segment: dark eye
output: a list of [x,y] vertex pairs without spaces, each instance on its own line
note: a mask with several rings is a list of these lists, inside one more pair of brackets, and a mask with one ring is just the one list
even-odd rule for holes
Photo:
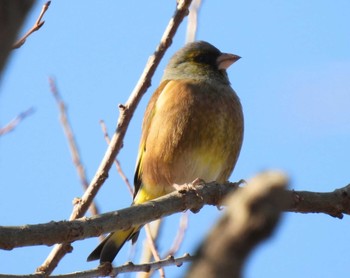
[[194,61],[198,63],[210,63],[210,62],[207,55],[201,54],[198,55],[194,57]]
[[214,56],[206,54],[199,54],[194,57],[194,62],[202,64],[211,65],[215,65],[215,60]]

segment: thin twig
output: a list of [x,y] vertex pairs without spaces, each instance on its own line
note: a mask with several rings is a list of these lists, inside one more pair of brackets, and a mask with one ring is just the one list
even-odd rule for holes
[[[75,166],[82,186],[84,191],[86,191],[88,187],[88,182],[86,176],[84,167],[81,161],[79,152],[75,138],[69,121],[67,115],[66,106],[60,95],[56,85],[53,79],[49,77],[49,83],[51,92],[54,97],[60,112],[60,120],[65,134],[67,139],[73,162]],[[67,253],[72,252],[73,248],[68,242],[64,244],[56,244],[46,259],[44,263],[49,265],[55,268],[58,264],[61,258]],[[89,209],[91,214],[95,215],[99,214],[98,208],[96,206],[94,202],[91,202]],[[77,198],[73,200],[74,207],[80,204],[80,200]],[[100,239],[104,238],[101,234]],[[70,220],[74,220],[71,217]]]
[[[155,241],[158,237],[158,233],[157,232],[152,235],[150,228],[150,224],[146,224],[145,226],[146,236],[148,240],[149,244],[144,247],[144,252],[147,252],[149,249],[151,252],[151,254],[153,254],[155,259],[159,258],[158,260],[160,259],[158,255],[158,251],[156,250],[156,246]],[[130,195],[133,196],[133,189],[128,179],[124,173],[120,165],[119,161],[116,159],[114,160],[118,172],[124,181],[126,185],[129,190]],[[107,128],[104,121],[100,119],[100,123],[102,131],[104,135],[105,140],[108,145],[110,144],[110,139]],[[158,231],[160,225],[157,225],[158,229],[155,231]],[[148,246],[152,246],[155,248],[148,248]],[[148,262],[151,260],[146,260],[142,262]],[[156,220],[159,222],[162,220]],[[160,268],[160,272],[162,271]]]
[[181,215],[180,221],[179,228],[175,237],[172,245],[168,252],[167,252],[165,257],[170,256],[174,256],[179,249],[180,248],[185,236],[185,233],[188,227],[188,222],[189,214],[188,210]]
[[[153,256],[156,261],[160,261],[161,259],[156,246],[155,243],[155,239],[157,238],[160,225],[157,225],[157,227],[155,235],[152,235],[152,232],[150,228],[150,224],[146,224],[148,225],[145,225],[146,234],[148,246]],[[165,277],[165,273],[163,268],[158,268],[160,277],[164,278]],[[161,222],[157,223],[160,224],[160,223]]]
[[186,35],[186,43],[188,43],[192,42],[196,40],[196,36],[198,27],[198,15],[201,5],[202,0],[194,0],[191,5],[190,8],[190,12],[189,12],[187,28]]
[[13,49],[12,48],[14,42],[18,38],[18,33],[22,27],[23,24],[27,18],[30,11],[31,11],[32,7],[36,1],[32,0],[21,1],[7,0],[1,0],[0,3],[0,76],[3,71],[5,65],[8,60],[8,57]]
[[7,124],[4,127],[0,128],[0,136],[4,135],[14,130],[21,122],[23,120],[30,115],[34,113],[35,109],[32,107],[21,113],[13,119]]
[[[149,229],[145,229],[146,234],[146,238],[143,241],[142,248],[142,252],[140,258],[140,263],[147,263],[152,261],[153,257],[152,251],[148,242],[148,239],[153,239],[154,237],[154,245],[156,245],[156,242],[159,237],[158,236],[159,230],[161,225],[163,221],[163,219],[159,219],[157,220],[152,222],[145,225],[149,227]],[[139,272],[136,277],[139,278],[148,278],[152,276],[153,272],[154,271],[149,271],[151,272]],[[153,235],[149,236],[148,235],[149,230],[152,234]]]
[[17,49],[21,47],[26,41],[26,40],[30,35],[36,31],[37,31],[44,25],[45,21],[41,21],[44,15],[48,9],[51,3],[51,1],[47,1],[43,6],[38,18],[33,27],[20,39],[12,46],[13,49]]
[[[192,261],[193,257],[187,253],[182,256],[177,258],[170,256],[168,258],[158,261],[148,263],[138,264],[134,264],[130,262],[118,267],[112,268],[110,264],[102,265],[94,269],[78,272],[71,273],[67,274],[55,275],[49,276],[52,278],[80,278],[103,277],[115,277],[119,274],[123,273],[138,272],[146,272],[169,266],[181,266],[183,263]],[[22,275],[16,275],[0,274],[0,278],[17,278],[21,277],[26,278],[46,278],[45,274],[41,273],[36,274]]]
[[[121,167],[121,165],[118,159],[116,158],[115,157],[114,161],[117,171],[123,180],[128,189],[132,197],[134,193],[134,191],[130,183],[128,178],[126,176]],[[101,127],[105,140],[108,146],[110,143],[110,139],[106,125],[104,121],[100,119],[100,123]]]
[[[154,73],[166,51],[171,44],[173,38],[180,24],[188,13],[188,8],[191,3],[191,0],[182,0],[178,5],[175,12],[168,25],[154,54],[150,57],[138,82],[125,105],[120,105],[120,114],[115,132],[111,140],[111,142],[88,188],[83,195],[79,204],[75,206],[70,218],[71,219],[75,219],[83,217],[95,196],[104,182],[108,178],[108,173],[123,144],[123,140],[128,126],[135,110],[142,97],[145,93],[151,83],[151,79]],[[49,261],[45,261],[38,269],[39,272],[44,272],[47,276],[53,271],[57,264],[64,255],[62,251],[67,247],[67,243],[59,245],[56,245],[49,256],[53,258],[55,262]]]
[[[74,166],[75,166],[82,186],[84,191],[87,189],[89,184],[86,177],[85,169],[83,165],[81,160],[78,146],[70,123],[68,119],[66,106],[58,90],[55,82],[53,78],[49,78],[50,90],[55,99],[57,105],[59,109],[60,121],[65,135],[67,139]],[[89,208],[91,215],[95,215],[99,214],[98,208],[96,206],[94,202],[92,202]],[[74,204],[79,203],[79,200],[75,199]]]

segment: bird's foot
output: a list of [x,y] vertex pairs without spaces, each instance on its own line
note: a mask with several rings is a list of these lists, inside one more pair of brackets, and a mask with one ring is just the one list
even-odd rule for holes
[[[173,184],[175,185],[173,185],[176,190],[180,193],[184,194],[191,191],[195,193],[196,196],[202,200],[203,200],[203,196],[198,192],[197,187],[199,185],[204,183],[204,180],[200,179],[201,178],[197,178],[191,183],[186,184],[182,185]],[[190,209],[193,213],[197,213],[201,208],[202,206],[198,207],[195,207],[191,209]]]
[[175,189],[176,190],[180,192],[178,193],[183,193],[187,191],[196,191],[196,186],[204,183],[204,180],[200,179],[201,178],[197,178],[191,183],[182,184],[184,185],[173,184],[173,186]]

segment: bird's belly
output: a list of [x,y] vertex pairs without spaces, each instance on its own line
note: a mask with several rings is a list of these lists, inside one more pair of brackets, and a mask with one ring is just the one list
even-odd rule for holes
[[[159,97],[152,120],[152,124],[149,128],[148,135],[142,160],[142,182],[144,189],[156,196],[161,196],[173,190],[173,184],[179,185],[192,182],[198,177],[206,182],[216,181],[223,182],[229,178],[237,159],[241,147],[243,132],[243,117],[240,103],[238,98],[232,90],[228,90],[223,87],[214,88],[211,84],[206,84],[207,87],[200,86],[196,83],[187,83],[183,85],[186,89],[176,91],[176,98],[171,98],[171,94],[162,93]],[[170,82],[169,86],[176,84]]]
[[216,148],[211,147],[188,150],[187,154],[183,156],[177,161],[172,165],[172,169],[178,174],[172,176],[173,182],[177,184],[181,184],[191,182],[197,178],[199,178],[207,182],[216,181],[222,172],[225,163],[225,159],[220,155],[222,152]]

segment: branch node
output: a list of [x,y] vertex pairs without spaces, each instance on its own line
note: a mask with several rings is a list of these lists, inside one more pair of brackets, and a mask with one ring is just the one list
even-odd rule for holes
[[118,107],[121,111],[124,111],[126,108],[126,106],[122,104],[119,104]]
[[134,263],[130,261],[129,261],[125,263],[124,266],[134,266]]
[[82,200],[81,198],[75,197],[72,202],[73,206],[80,204]]
[[17,49],[21,47],[26,41],[27,38],[33,33],[37,31],[44,25],[45,21],[41,21],[43,17],[51,3],[51,1],[47,1],[43,6],[40,14],[33,27],[20,39],[12,46],[12,49]]
[[68,253],[71,253],[73,250],[73,246],[70,244],[65,244],[64,247],[64,251]]

